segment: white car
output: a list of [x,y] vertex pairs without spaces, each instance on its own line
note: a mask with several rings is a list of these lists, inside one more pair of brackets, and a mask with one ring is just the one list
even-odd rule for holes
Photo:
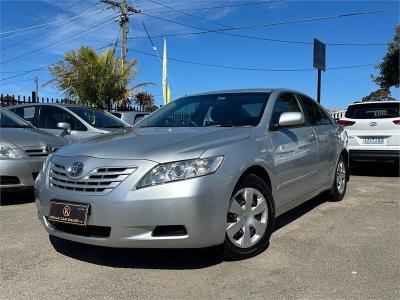
[[149,113],[150,112],[146,112],[128,111],[118,111],[116,112],[111,112],[111,114],[115,116],[132,126],[142,119],[146,117]]
[[349,152],[351,160],[394,160],[398,162],[400,155],[400,101],[381,101],[377,102],[367,102],[355,103],[349,106],[344,117],[336,122],[346,129],[349,140]]

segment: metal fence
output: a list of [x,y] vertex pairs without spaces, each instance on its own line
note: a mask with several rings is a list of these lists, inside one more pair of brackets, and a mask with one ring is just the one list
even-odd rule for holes
[[[0,94],[0,106],[4,107],[22,104],[37,103],[50,103],[57,104],[55,103],[70,104],[75,104],[75,102],[71,100],[67,99],[54,98],[42,97],[35,97],[35,93],[31,93],[33,94],[30,96],[11,95],[7,94]],[[112,106],[110,111],[136,111],[143,112],[148,110],[144,108],[139,106],[132,105],[131,103],[121,106]],[[106,109],[108,108],[103,108]]]

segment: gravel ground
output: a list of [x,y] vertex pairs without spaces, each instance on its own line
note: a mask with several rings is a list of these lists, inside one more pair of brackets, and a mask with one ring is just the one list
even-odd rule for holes
[[35,298],[39,299],[132,298],[257,298],[261,299],[314,298],[400,299],[400,183],[397,167],[376,165],[354,169],[345,199],[339,203],[326,203],[322,197],[317,197],[279,218],[269,248],[263,253],[249,260],[234,262],[222,262],[212,249],[183,250],[112,249],[82,245],[48,237],[37,218],[34,203],[23,203],[31,200],[31,194],[7,195],[8,205],[0,207],[0,242],[1,276],[0,299]]

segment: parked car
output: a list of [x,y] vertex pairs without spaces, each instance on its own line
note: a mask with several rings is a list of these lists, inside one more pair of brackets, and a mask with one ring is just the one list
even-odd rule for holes
[[363,102],[350,105],[347,110],[344,117],[337,122],[345,128],[349,137],[349,150],[351,160],[394,160],[399,162],[400,154],[400,101],[382,101],[378,102]]
[[111,112],[111,114],[112,114],[125,122],[132,126],[142,119],[149,115],[149,112],[145,112],[129,111],[118,111],[116,112]]
[[0,191],[15,191],[27,188],[33,188],[34,181],[42,166],[43,162],[48,154],[52,153],[66,143],[65,139],[48,134],[37,129],[16,115],[4,108],[0,107]]
[[130,127],[126,122],[122,121],[109,113],[102,110],[67,104],[57,104],[33,103],[31,104],[24,104],[10,107],[9,109],[38,128],[49,133],[62,136],[71,141],[76,141],[81,139],[111,132],[124,130]]
[[346,191],[348,172],[347,136],[343,128],[335,123],[326,111],[308,96],[295,91],[283,89],[253,89],[215,92],[183,97],[163,107],[138,123],[136,128],[122,134],[97,137],[67,146],[48,158],[38,178],[35,191],[39,218],[50,235],[78,242],[112,247],[191,248],[217,245],[227,259],[238,259],[250,257],[266,249],[276,217],[325,191],[326,197],[335,201],[342,200]]

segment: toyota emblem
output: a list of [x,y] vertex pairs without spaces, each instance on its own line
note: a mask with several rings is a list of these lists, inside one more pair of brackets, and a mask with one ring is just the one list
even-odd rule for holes
[[377,122],[371,122],[370,121],[369,126],[374,127],[377,125]]
[[84,164],[81,162],[74,162],[67,170],[69,176],[72,177],[77,177],[82,174],[84,168]]

